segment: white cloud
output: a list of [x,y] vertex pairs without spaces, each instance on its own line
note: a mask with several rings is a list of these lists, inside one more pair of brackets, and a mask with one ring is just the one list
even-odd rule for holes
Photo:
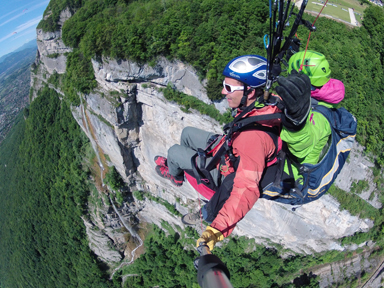
[[19,33],[22,32],[30,27],[34,26],[34,30],[35,28],[42,18],[42,15],[41,15],[28,21],[22,24],[17,27],[16,27],[15,31],[10,33],[2,38],[0,38],[0,42],[1,42],[13,36],[14,35],[18,35],[13,33],[15,32]]
[[[10,15],[14,13],[15,13],[15,12],[20,10],[20,8],[16,9],[4,15],[0,16],[0,20],[1,19]],[[2,23],[1,25],[3,25]]]
[[13,35],[15,34],[13,33],[11,33],[7,35],[2,38],[0,38],[0,42],[1,42],[9,38]]
[[32,26],[37,26],[37,24],[41,21],[42,17],[42,15],[39,16],[34,18],[20,25],[15,28],[15,31],[19,33],[27,29]]
[[19,13],[19,14],[1,23],[0,22],[0,27],[18,18],[23,15],[25,14],[23,13]]
[[46,1],[40,2],[38,1],[39,3],[27,9],[31,11],[32,11],[42,6],[47,6],[50,1]]
[[[32,11],[42,6],[44,6],[48,5],[49,1],[45,1],[40,3],[39,3],[29,8],[26,8],[29,10],[24,11],[25,10],[24,8],[22,12],[5,21],[1,23],[0,22],[0,27],[22,16],[27,13]],[[20,8],[15,10],[14,10],[1,17],[0,18],[0,19],[13,13],[17,11],[22,9],[23,8]]]

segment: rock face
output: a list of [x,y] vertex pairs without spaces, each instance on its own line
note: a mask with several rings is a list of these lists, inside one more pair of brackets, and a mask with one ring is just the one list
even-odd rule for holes
[[[152,67],[147,64],[141,66],[134,62],[127,60],[125,61],[106,58],[103,57],[100,62],[92,60],[93,67],[95,72],[95,76],[101,87],[107,90],[114,89],[124,88],[123,83],[129,81],[145,83],[150,82],[162,86],[166,86],[171,83],[176,89],[186,94],[195,96],[206,103],[210,104],[211,102],[205,92],[204,83],[201,83],[198,78],[194,69],[190,66],[176,60],[172,62],[161,56],[154,67]],[[121,86],[115,85],[120,83]]]
[[[220,133],[221,125],[214,120],[197,112],[185,113],[174,103],[167,101],[158,89],[170,84],[180,91],[197,97],[207,103],[211,103],[204,90],[204,82],[200,82],[195,70],[189,65],[176,61],[171,62],[161,57],[154,66],[145,65],[141,66],[134,62],[103,58],[92,61],[98,88],[85,97],[82,106],[73,108],[73,115],[91,141],[108,159],[108,165],[113,165],[133,190],[145,190],[174,204],[181,213],[186,213],[190,209],[198,209],[198,195],[187,182],[180,188],[172,187],[168,181],[157,176],[154,170],[155,165],[152,158],[157,155],[166,155],[168,148],[179,141],[180,134],[184,127],[191,126]],[[296,252],[309,254],[333,249],[340,250],[347,249],[340,245],[339,239],[359,231],[368,231],[373,225],[371,220],[359,218],[339,209],[339,203],[329,195],[325,195],[319,200],[303,206],[294,211],[288,206],[261,199],[238,225],[233,234],[255,238],[258,243],[275,243]],[[34,95],[54,71],[61,73],[65,73],[65,52],[69,52],[72,48],[65,47],[60,38],[62,32],[46,33],[38,30],[38,47],[39,51],[37,59],[41,64],[38,73],[31,76],[35,88]],[[371,163],[362,155],[362,148],[357,147],[350,156],[350,161],[343,170],[335,184],[347,191],[353,181],[362,179],[372,179]],[[184,228],[180,220],[169,214],[167,210],[160,208],[158,204],[147,201],[144,208],[137,215],[143,219],[159,224],[162,219]],[[100,235],[92,230],[92,221],[85,222],[90,238],[95,239],[94,243],[108,243],[99,239]],[[93,250],[107,261],[119,261],[116,253],[106,256],[98,249]],[[374,198],[371,202],[375,207],[379,207],[380,203]],[[46,57],[55,53],[61,55],[54,59]],[[367,193],[375,188],[371,180]],[[66,10],[63,14],[63,20],[70,15]],[[49,76],[43,77],[44,72]]]
[[[51,74],[55,71],[60,74],[65,73],[66,65],[66,56],[62,54],[72,51],[72,48],[66,47],[61,38],[61,30],[53,32],[43,32],[42,29],[37,29],[37,38],[38,50],[39,56],[44,65],[49,73]],[[68,9],[61,11],[59,23],[61,27],[64,22],[72,16],[70,10]]]
[[[376,185],[373,180],[373,176],[372,169],[374,165],[364,153],[364,148],[356,142],[355,143],[354,147],[349,156],[349,161],[345,165],[335,182],[336,186],[346,191],[349,191],[353,182],[364,181],[368,181],[369,188],[363,191],[359,196],[363,199],[369,203],[374,207],[380,209],[382,205],[378,198],[378,194],[375,193]],[[375,195],[371,200],[370,198],[371,194]]]
[[122,257],[120,253],[110,248],[113,242],[107,237],[103,231],[96,228],[93,223],[87,222],[89,221],[84,220],[84,223],[88,237],[89,241],[89,246],[95,253],[103,261],[107,263],[117,263],[121,261]]
[[[32,73],[31,80],[32,94],[31,101],[37,96],[37,92],[46,84],[49,77],[54,73],[63,74],[66,70],[66,64],[67,58],[66,53],[72,52],[72,48],[65,46],[61,38],[62,32],[61,30],[53,32],[43,32],[41,28],[36,30],[37,38],[37,43],[38,49],[34,65],[37,67],[35,73]],[[62,26],[66,20],[73,16],[68,8],[61,12],[60,16],[59,25]],[[62,92],[55,89],[58,93],[62,94]],[[51,88],[53,88],[51,84]]]
[[368,231],[372,224],[368,219],[363,220],[351,215],[346,211],[338,211],[339,203],[329,196],[325,195],[317,201],[304,205],[293,212],[291,208],[271,201],[260,199],[236,229],[238,234],[253,237],[260,240],[256,242],[262,243],[266,240],[281,244],[286,248],[301,253],[309,254],[326,250],[344,250],[336,240],[342,235],[350,235],[358,231]]
[[[383,268],[383,264],[376,259],[369,259],[369,253],[364,253],[362,254],[356,255],[347,260],[333,263],[325,265],[320,268],[314,270],[313,274],[319,276],[320,280],[319,287],[337,287],[337,283],[342,284],[346,278],[360,278],[361,272],[362,270],[371,273],[377,271],[370,280],[360,287],[370,287],[374,288],[378,287],[382,287],[381,282],[380,272]],[[365,282],[361,280],[361,284]]]

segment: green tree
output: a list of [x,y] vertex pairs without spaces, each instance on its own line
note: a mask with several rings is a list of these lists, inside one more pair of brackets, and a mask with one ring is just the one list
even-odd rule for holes
[[92,89],[96,88],[97,84],[96,80],[95,80],[93,68],[89,58],[86,58],[79,50],[75,50],[75,51],[69,54],[67,60],[67,67],[65,75],[64,73],[63,87],[64,91],[70,102],[77,106],[80,105],[80,97],[78,93],[89,94]]
[[105,176],[104,180],[113,190],[118,191],[124,184],[124,182],[120,175],[114,166],[110,166],[109,169],[108,173]]

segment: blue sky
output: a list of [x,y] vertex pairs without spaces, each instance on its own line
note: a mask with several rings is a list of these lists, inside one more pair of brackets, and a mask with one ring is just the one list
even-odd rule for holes
[[44,12],[50,0],[0,0],[0,57],[15,50],[24,44],[36,38],[36,27],[42,18]]

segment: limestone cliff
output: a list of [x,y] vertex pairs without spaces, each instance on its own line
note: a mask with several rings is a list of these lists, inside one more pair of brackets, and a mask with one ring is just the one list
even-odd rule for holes
[[[157,88],[172,84],[177,90],[196,97],[207,103],[211,103],[204,90],[204,81],[200,81],[193,67],[179,61],[170,61],[164,58],[159,58],[155,66],[141,65],[128,60],[103,59],[93,59],[92,63],[98,87],[88,95],[83,95],[84,103],[79,107],[73,107],[73,115],[93,144],[98,154],[104,154],[109,166],[113,164],[132,190],[147,191],[173,204],[182,214],[198,208],[198,195],[187,182],[181,188],[171,187],[170,182],[157,176],[154,170],[155,165],[153,159],[157,154],[166,155],[167,148],[178,142],[182,129],[187,126],[193,126],[220,133],[221,125],[214,120],[197,112],[185,114],[176,103],[168,102]],[[261,199],[238,225],[234,231],[234,235],[243,235],[254,238],[256,242],[269,245],[278,244],[293,251],[307,254],[329,250],[357,249],[357,247],[342,247],[338,239],[362,231],[368,231],[373,225],[373,221],[352,216],[346,211],[341,211],[338,202],[329,195],[324,195],[321,199],[303,206],[294,211],[288,206]],[[65,73],[66,53],[72,50],[61,42],[61,32],[47,33],[38,30],[38,51],[36,62],[39,66],[38,72],[32,75],[31,82],[34,88],[34,98],[37,91],[55,71],[60,74]],[[114,228],[110,220],[114,214],[104,207],[97,213],[91,213],[90,220],[84,220],[90,240],[90,246],[101,258],[110,263],[121,261],[122,253],[109,252],[105,247],[113,243],[119,246],[122,242],[110,233]],[[371,168],[373,165],[363,153],[362,148],[357,143],[349,161],[336,181],[336,185],[347,191],[354,180],[368,179],[370,184],[368,190],[360,195],[376,207],[381,207],[376,197],[370,200],[367,199],[375,189]],[[184,228],[180,220],[172,215],[163,206],[147,200],[143,202],[131,213],[143,221],[159,224],[161,219]],[[225,103],[214,103],[220,111],[225,111]],[[63,11],[61,22],[71,16],[68,11]],[[47,56],[52,54],[56,55],[55,59]],[[103,201],[107,207],[109,202]]]

